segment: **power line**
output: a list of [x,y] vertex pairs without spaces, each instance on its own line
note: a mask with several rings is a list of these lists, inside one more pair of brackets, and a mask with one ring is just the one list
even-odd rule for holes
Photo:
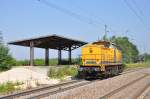
[[[68,15],[81,21],[91,25],[95,27],[99,27],[99,25],[103,26],[107,24],[105,23],[104,22],[102,19],[101,21],[103,21],[103,22],[100,22],[96,20],[94,20],[90,18],[79,14],[71,11],[62,7],[59,6],[49,1],[45,0],[38,0],[39,2],[44,4],[49,7],[53,8],[63,13]],[[115,31],[110,27],[112,26],[108,25],[107,26],[111,31],[115,33]],[[99,18],[97,19],[101,20]]]
[[[93,12],[90,12],[88,13],[89,16],[93,16],[94,17],[94,19],[97,19],[96,22],[105,24],[104,27],[106,24],[105,22],[104,19],[101,18],[101,17],[97,17],[96,15],[95,16]],[[86,9],[84,9],[81,7],[73,2],[73,6],[83,11],[85,11],[87,12],[87,10]],[[109,25],[107,24],[107,28],[109,28],[109,30],[111,30],[113,33],[116,33],[116,31],[114,29],[112,29],[112,26],[110,24]],[[69,0],[72,1],[72,0]],[[89,10],[88,10],[89,11]]]
[[146,29],[150,31],[150,28],[147,26],[142,18],[136,11],[132,6],[127,0],[124,0],[125,3],[128,7],[135,15],[143,25]]
[[134,4],[136,8],[139,12],[139,14],[143,15],[143,13],[139,6],[138,5],[135,0],[131,0],[133,4]]
[[[98,20],[98,22],[105,23],[105,22],[102,18],[95,16],[96,15],[92,12],[88,10],[88,13],[86,13],[88,16],[93,17],[95,17],[93,18]],[[87,9],[84,8],[79,6],[77,3],[71,1],[75,1],[73,0],[68,0],[72,2],[70,3],[73,3],[72,7],[73,6],[76,8],[80,9],[80,11],[87,12]],[[67,3],[69,3],[68,1]]]
[[[58,6],[55,4],[49,1],[43,0],[37,0],[40,2],[48,6],[49,7],[53,8],[61,12],[63,12],[63,13],[68,15],[79,20],[83,22],[85,22],[95,27],[95,26],[102,25],[102,23],[96,22],[98,21],[92,20],[92,19],[85,16],[83,16],[77,13],[75,13],[71,11],[69,11],[69,10],[62,7]],[[104,25],[104,24],[103,23],[103,25]]]

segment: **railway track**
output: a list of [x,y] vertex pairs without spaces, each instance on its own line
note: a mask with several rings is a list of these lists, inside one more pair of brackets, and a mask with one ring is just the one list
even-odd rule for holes
[[37,99],[48,96],[48,95],[55,94],[59,92],[60,92],[70,89],[74,88],[88,84],[92,83],[92,81],[80,80],[74,80],[76,81],[72,81],[61,83],[59,84],[46,86],[33,89],[20,92],[11,94],[9,95],[0,96],[0,99],[15,99],[13,98],[18,99]]
[[145,75],[132,81],[133,82],[130,82],[127,84],[120,87],[105,95],[99,98],[102,99],[107,99],[115,94],[119,92],[127,87],[131,86],[137,82],[141,80],[146,78],[146,77],[150,75],[150,74],[145,74]]
[[50,95],[56,94],[61,92],[75,88],[89,84],[93,82],[94,81],[82,81],[84,82],[74,84],[69,86],[63,86],[60,88],[58,88],[54,90],[48,90],[41,93],[33,94],[30,96],[25,97],[28,99],[39,99],[44,97],[48,97]]
[[150,95],[148,96],[149,93],[145,93],[147,94],[142,98],[140,98],[141,94],[150,86],[150,84],[149,84],[145,86],[140,92],[135,95],[136,99],[148,99],[145,97],[149,97]]
[[[48,95],[52,95],[57,93],[62,92],[66,90],[72,89],[78,87],[88,84],[92,83],[93,82],[85,81],[81,83],[77,83],[73,85],[65,87],[61,89],[59,89],[55,91],[49,91],[37,94],[30,96],[26,97],[29,99],[36,99],[48,96]],[[143,79],[148,76],[149,76],[149,74],[145,74],[145,75],[131,82],[126,85],[123,86],[115,91],[114,94],[117,92],[118,90],[118,92],[123,89],[126,88],[126,87],[131,85]],[[138,71],[142,69],[143,68],[137,68],[139,69],[130,70],[123,73],[121,74],[125,74]],[[104,98],[101,99],[108,99],[104,97]],[[94,80],[97,81],[99,80]],[[113,93],[111,93],[112,94],[113,96]]]
[[43,91],[52,89],[67,85],[70,85],[76,83],[83,82],[81,81],[74,80],[74,81],[63,82],[63,83],[53,85],[49,85],[36,88],[23,91],[15,93],[8,95],[6,95],[0,96],[0,99],[11,99],[18,98],[24,96],[25,96],[36,93],[41,92]]
[[145,69],[145,67],[141,67],[137,68],[126,70],[119,74],[125,74],[134,72],[139,71],[143,69]]
[[[55,94],[63,91],[71,89],[82,86],[88,84],[92,83],[94,81],[78,80],[73,80],[75,81],[70,81],[54,85],[49,85],[36,88],[28,90],[23,91],[16,93],[15,93],[8,95],[0,96],[0,99],[15,99],[13,98],[21,99],[25,99],[23,98],[30,99],[36,99],[48,96],[49,95]],[[130,83],[121,87],[122,88],[117,89],[112,92],[108,94],[103,97],[99,98],[102,99],[106,99],[104,98],[109,97],[122,89],[142,79],[146,77],[148,75],[146,75],[142,77],[133,81]],[[126,71],[123,73],[122,74],[130,73],[133,72],[141,70],[142,69],[136,69],[134,70],[130,70]],[[96,81],[98,80],[93,80]]]

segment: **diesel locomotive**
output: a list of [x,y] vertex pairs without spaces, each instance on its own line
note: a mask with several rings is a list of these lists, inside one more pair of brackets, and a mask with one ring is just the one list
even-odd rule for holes
[[120,47],[108,41],[98,41],[90,44],[85,45],[82,49],[81,64],[79,68],[79,73],[80,77],[86,77],[91,76],[98,77],[102,75],[108,76],[109,75],[117,75],[123,71],[122,57],[122,53]]

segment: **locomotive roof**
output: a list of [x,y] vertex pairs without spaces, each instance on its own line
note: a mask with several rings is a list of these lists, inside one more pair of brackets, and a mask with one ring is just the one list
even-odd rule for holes
[[100,40],[96,42],[93,42],[93,44],[107,44],[105,45],[109,44],[108,45],[112,44],[108,41]]
[[94,44],[103,44],[107,46],[113,45],[115,47],[121,50],[122,50],[121,47],[112,42],[103,40],[100,40],[96,42],[91,43]]

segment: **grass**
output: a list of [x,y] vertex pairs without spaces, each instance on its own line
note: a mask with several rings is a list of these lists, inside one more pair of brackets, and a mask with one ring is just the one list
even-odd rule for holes
[[134,63],[126,64],[126,67],[125,65],[126,69],[131,68],[146,67],[150,67],[150,61],[146,62],[140,63]]
[[[30,61],[28,60],[16,60],[14,66],[26,66],[30,65]],[[45,66],[45,60],[43,59],[34,59],[34,64],[37,66]],[[53,58],[49,60],[49,65],[56,66],[54,65],[58,65],[58,59],[57,58]],[[77,58],[73,58],[72,61],[73,64],[79,64],[79,59]],[[68,59],[62,59],[62,64],[67,65],[68,63]]]
[[0,94],[6,94],[11,93],[15,91],[20,90],[19,88],[15,88],[15,86],[21,85],[23,83],[17,82],[16,83],[10,82],[6,82],[8,83],[0,84]]
[[75,77],[78,73],[78,68],[73,66],[74,67],[67,66],[64,66],[60,67],[51,67],[48,74],[49,77],[52,78],[64,79],[66,76],[70,76]]

